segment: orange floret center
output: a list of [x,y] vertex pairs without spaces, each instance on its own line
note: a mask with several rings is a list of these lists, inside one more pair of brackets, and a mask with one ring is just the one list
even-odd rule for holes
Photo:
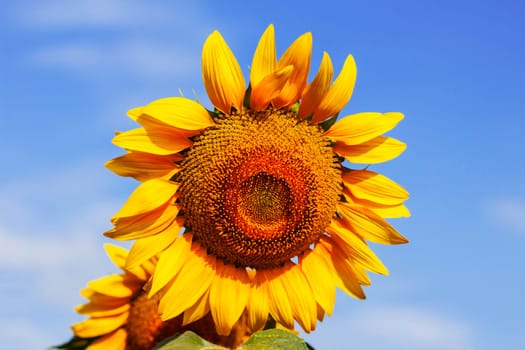
[[319,239],[333,216],[341,191],[341,175],[340,164],[335,156],[329,141],[323,137],[319,127],[297,119],[294,111],[269,109],[259,112],[251,111],[219,117],[215,126],[206,130],[195,141],[188,153],[176,180],[180,183],[180,200],[187,227],[201,244],[212,254],[228,263],[250,268],[269,268],[278,266],[300,254]]

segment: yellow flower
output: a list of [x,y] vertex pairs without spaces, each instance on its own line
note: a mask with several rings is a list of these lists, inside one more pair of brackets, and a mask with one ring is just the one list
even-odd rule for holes
[[[89,299],[88,303],[76,307],[76,311],[90,318],[71,326],[75,337],[68,343],[57,347],[61,349],[74,349],[81,348],[89,350],[149,350],[160,341],[170,336],[189,330],[198,332],[201,337],[218,344],[229,345],[227,338],[219,336],[213,328],[213,321],[209,315],[191,324],[182,326],[182,316],[163,322],[157,314],[158,298],[148,298],[145,288],[153,272],[157,259],[149,259],[136,268],[129,270],[124,267],[129,252],[123,248],[112,245],[105,245],[106,250],[113,263],[123,270],[123,274],[114,274],[89,282],[87,287],[81,291],[81,295]],[[246,338],[246,331],[245,322],[240,322],[236,325],[237,335],[240,339]]]
[[366,240],[387,245],[408,242],[384,219],[410,215],[403,203],[409,195],[402,187],[382,175],[366,169],[352,170],[345,161],[356,164],[374,164],[393,159],[405,150],[405,144],[385,135],[404,117],[401,113],[362,113],[346,116],[334,124],[338,114],[351,97],[356,77],[356,67],[351,54],[347,57],[339,74],[332,82],[333,68],[329,56],[325,52],[316,77],[308,85],[312,39],[310,33],[302,34],[277,61],[273,26],[270,25],[260,39],[253,58],[248,89],[238,63],[219,32],[213,32],[205,42],[202,55],[203,81],[215,111],[209,112],[200,103],[181,97],[164,98],[130,111],[129,116],[140,124],[140,128],[117,134],[113,141],[128,153],[107,163],[108,168],[121,176],[131,176],[142,182],[112,220],[114,228],[105,234],[116,239],[137,239],[125,264],[132,269],[154,255],[160,254],[148,295],[160,297],[159,312],[163,321],[183,314],[184,324],[197,320],[210,312],[219,334],[227,335],[240,317],[246,317],[251,330],[262,328],[270,315],[283,326],[292,329],[295,321],[307,332],[314,329],[317,321],[332,313],[337,287],[357,298],[365,298],[362,287],[371,284],[366,271],[387,275],[386,268],[367,245]]

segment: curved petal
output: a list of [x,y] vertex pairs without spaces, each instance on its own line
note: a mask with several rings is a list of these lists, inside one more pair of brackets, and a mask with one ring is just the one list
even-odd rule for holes
[[347,260],[345,255],[338,246],[333,244],[325,235],[318,242],[316,249],[320,249],[322,253],[333,266],[334,276],[336,283],[343,291],[352,296],[359,299],[365,299],[365,295],[360,284],[360,281],[351,263]]
[[179,208],[177,204],[169,204],[164,207],[145,214],[124,218],[116,222],[115,223],[115,228],[104,233],[105,236],[119,240],[124,240],[141,239],[156,235],[164,231],[169,231],[173,237],[177,237],[180,228],[175,222],[176,219],[179,212]]
[[269,270],[257,271],[257,277],[260,274],[265,276],[269,295],[269,312],[277,322],[289,329],[293,329],[294,323],[293,313],[290,299],[281,279],[282,269],[278,268],[279,269]]
[[129,311],[115,316],[95,318],[90,318],[76,324],[72,326],[74,334],[82,338],[90,338],[106,334],[115,330],[124,324],[125,324],[129,315]]
[[129,118],[135,121],[142,115],[143,106],[134,108],[128,110],[127,115]]
[[317,304],[313,293],[309,283],[299,266],[289,263],[290,267],[282,274],[280,278],[285,291],[288,295],[289,300],[291,304],[291,308],[295,319],[303,329],[307,333],[315,329],[317,318]]
[[80,295],[87,299],[89,299],[91,303],[103,306],[109,308],[114,308],[119,307],[125,304],[129,304],[129,297],[121,297],[119,298],[100,293],[89,288],[85,288],[80,291]]
[[218,31],[214,31],[207,39],[204,44],[202,55],[202,69],[204,84],[209,98],[216,108],[226,114],[230,114],[232,106],[238,110],[241,110],[244,97],[245,87],[245,83],[243,75],[239,65],[235,57],[221,35]]
[[160,179],[152,179],[141,184],[135,189],[121,209],[113,216],[112,220],[116,220],[120,218],[130,217],[151,211],[160,207],[173,198],[178,188],[178,184],[173,182]]
[[141,182],[146,181],[150,179],[162,177],[170,175],[178,170],[178,166],[174,163],[183,159],[183,158],[180,154],[164,155],[158,155],[136,151],[132,151],[122,156],[118,157],[106,162],[105,166],[111,171],[118,175],[132,177]]
[[376,214],[383,218],[393,218],[410,217],[411,215],[410,211],[409,210],[405,205],[389,206],[382,206],[379,205],[375,206],[369,206],[369,209],[373,211]]
[[340,73],[322,100],[318,105],[314,112],[312,123],[317,123],[322,121],[329,117],[334,115],[340,112],[350,99],[352,94],[356,79],[357,70],[355,62],[352,55],[348,55],[344,63]]
[[288,81],[293,71],[293,66],[289,65],[279,70],[269,74],[256,85],[252,87],[252,91],[250,97],[250,108],[255,111],[265,109],[270,103],[281,91]]
[[112,262],[118,267],[122,269],[125,269],[125,262],[128,255],[128,250],[122,247],[115,245],[107,243],[103,245],[105,249],[107,254]]
[[135,274],[134,269],[138,268],[143,263],[157,254],[163,251],[173,242],[177,239],[177,237],[183,226],[184,218],[178,216],[170,225],[168,230],[163,230],[157,234],[139,239],[135,241],[130,250],[126,265],[126,269],[130,270],[130,272]]
[[191,246],[193,235],[191,234],[183,234],[182,236],[176,237],[175,242],[161,253],[155,269],[151,287],[149,293],[150,298],[167,285],[178,273],[186,262],[186,260],[190,254]]
[[349,257],[364,268],[368,270],[379,274],[388,275],[388,270],[380,260],[364,241],[361,237],[359,237],[352,232],[342,223],[338,219],[334,219],[327,228],[327,232],[330,233],[332,239],[345,253]]
[[309,32],[302,35],[293,42],[278,61],[277,66],[277,71],[289,65],[293,65],[293,71],[287,83],[280,92],[278,96],[273,99],[272,103],[275,108],[289,107],[298,101],[301,97],[306,84],[310,66],[310,62],[312,47],[312,36]]
[[195,243],[181,268],[168,287],[165,293],[161,298],[159,304],[159,312],[160,316],[163,321],[179,316],[197,302],[202,295],[208,290],[215,273],[215,258],[208,256],[204,250],[199,246],[199,243]]
[[249,295],[249,291],[247,283],[248,277],[245,270],[241,268],[236,268],[230,265],[226,265],[221,261],[217,259],[216,266],[216,275],[210,287],[210,308],[218,335],[229,335],[233,326],[239,319],[246,307]]
[[183,320],[182,325],[184,326],[201,319],[205,317],[210,311],[209,290],[207,290],[199,299],[199,300],[186,310],[183,315]]
[[127,332],[124,328],[120,328],[113,332],[95,340],[89,344],[89,347],[85,350],[109,350],[107,349],[116,350],[125,350],[126,348]]
[[250,74],[250,83],[252,87],[252,92],[263,79],[270,74],[274,73],[277,61],[276,60],[276,51],[274,30],[274,26],[270,24],[261,37],[253,57]]
[[159,155],[167,155],[176,153],[192,146],[193,143],[187,138],[187,134],[177,132],[176,129],[170,128],[147,130],[144,128],[137,128],[116,134],[112,141],[117,146],[128,150],[137,151]]
[[130,308],[130,303],[126,303],[112,308],[108,308],[108,306],[91,302],[85,304],[77,306],[75,309],[79,314],[88,315],[92,317],[101,317],[112,316],[120,314],[129,310]]
[[396,139],[389,137],[379,136],[375,138],[359,145],[349,146],[337,143],[334,147],[334,151],[350,162],[360,164],[375,164],[387,161],[397,157],[406,149],[406,144]]
[[361,144],[373,139],[378,136],[394,128],[403,118],[403,114],[395,112],[380,114],[382,113],[364,112],[348,116],[338,121],[329,129],[325,132],[325,136],[335,141],[349,146]]
[[351,231],[365,239],[376,243],[389,244],[401,244],[406,243],[409,241],[399,233],[389,224],[383,219],[366,208],[359,207],[344,203],[339,203],[337,207],[338,210],[342,216],[344,225]]
[[332,314],[336,296],[336,290],[332,270],[325,259],[315,247],[313,250],[306,253],[300,257],[300,265],[305,275],[309,282],[316,300],[322,308],[328,315]]
[[301,104],[299,110],[299,118],[303,119],[313,114],[329,90],[333,75],[333,66],[329,55],[325,52],[323,52],[323,56],[318,73],[314,79],[306,88],[303,94]]
[[378,203],[363,199],[356,198],[349,190],[346,186],[343,190],[343,194],[347,202],[354,204],[358,206],[367,208],[376,214],[383,218],[391,218],[410,217],[410,212],[406,206],[402,204],[398,205],[386,205]]
[[165,98],[154,101],[142,108],[142,113],[150,116],[166,124],[179,129],[197,131],[201,130],[214,125],[214,123],[206,109],[199,103],[183,97],[171,97],[169,98]]
[[342,178],[344,186],[348,188],[353,195],[358,198],[386,205],[398,205],[403,203],[409,196],[408,192],[398,184],[385,176],[375,172],[367,170],[354,170],[343,173]]
[[113,274],[88,282],[88,288],[96,292],[109,296],[119,298],[129,298],[133,296],[141,287],[142,281],[136,280],[132,280],[122,275]]
[[258,330],[263,329],[267,321],[269,312],[269,303],[268,296],[269,294],[265,280],[253,284],[250,290],[250,297],[247,306],[247,322],[250,329],[254,332]]

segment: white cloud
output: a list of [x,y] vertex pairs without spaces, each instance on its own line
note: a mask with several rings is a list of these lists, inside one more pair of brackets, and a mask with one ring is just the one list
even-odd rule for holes
[[510,229],[521,234],[525,234],[525,199],[519,198],[501,198],[488,201],[486,203],[486,208],[491,216]]
[[15,8],[13,16],[20,23],[29,27],[55,29],[59,28],[98,27],[111,27],[134,24],[137,25],[143,25],[149,22],[153,22],[167,19],[168,14],[150,3],[143,3],[131,0],[77,0],[73,1],[61,0],[43,0],[45,1],[31,2],[30,6],[26,4],[21,4]]
[[28,56],[29,62],[44,66],[65,69],[83,75],[104,77],[104,73],[108,73],[113,76],[122,75],[153,79],[170,79],[183,77],[200,76],[200,47],[186,47],[182,45],[177,46],[173,43],[164,43],[138,39],[121,41],[112,44],[92,43],[63,43],[37,49]]
[[323,349],[341,350],[350,348],[364,350],[386,349],[391,350],[469,350],[474,348],[471,342],[471,331],[466,324],[447,315],[441,314],[434,311],[408,306],[366,306],[354,309],[354,313],[343,315],[337,315],[326,320],[313,334],[306,337],[309,342],[316,348]]
[[102,273],[117,272],[116,268],[112,267],[103,250],[103,230],[109,228],[109,218],[121,203],[121,198],[111,198],[108,183],[94,165],[90,162],[65,169],[56,169],[51,173],[41,173],[38,177],[22,178],[4,184],[0,190],[0,271],[17,277],[16,281],[2,286],[3,300],[19,301],[15,288],[42,305],[54,305],[69,309],[81,300],[78,293],[88,280],[97,277]]
[[52,344],[52,338],[38,326],[30,322],[22,320],[12,319],[8,320],[0,321],[0,338],[4,347],[7,349],[44,349]]

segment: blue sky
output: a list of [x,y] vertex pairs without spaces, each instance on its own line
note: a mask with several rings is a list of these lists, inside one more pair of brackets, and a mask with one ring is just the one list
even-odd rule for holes
[[301,1],[223,2],[99,0],[43,1],[3,1],[0,7],[0,201],[0,259],[1,283],[0,343],[3,348],[41,349],[70,338],[69,325],[81,319],[72,308],[83,301],[78,293],[87,281],[116,271],[103,253],[103,231],[110,229],[109,220],[136,184],[132,181],[112,175],[102,164],[122,152],[110,143],[114,131],[134,127],[124,114],[129,109],[162,97],[184,94],[209,104],[201,82],[200,59],[202,43],[215,28],[222,32],[246,73],[258,39],[269,23],[275,24],[279,54],[302,32],[311,31],[314,39],[313,66],[314,71],[326,49],[338,71],[348,53],[353,53],[359,70],[354,96],[342,113],[348,114],[363,111],[402,111],[406,119],[390,134],[408,143],[408,150],[395,161],[372,167],[404,185],[410,192],[411,219],[393,220],[393,224],[412,241],[407,246],[372,246],[391,271],[390,277],[372,276],[372,286],[366,290],[368,299],[361,302],[339,293],[334,314],[306,338],[318,349],[355,349],[424,350],[519,349],[525,342],[525,156],[525,44],[525,3],[518,1]]

